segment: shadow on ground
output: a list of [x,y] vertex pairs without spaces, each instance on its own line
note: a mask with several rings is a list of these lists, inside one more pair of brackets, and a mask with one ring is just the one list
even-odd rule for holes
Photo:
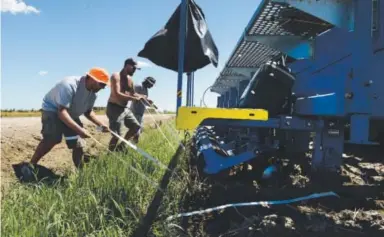
[[55,173],[50,169],[41,165],[36,164],[34,165],[31,164],[26,162],[22,162],[22,163],[12,165],[16,177],[19,181],[20,183],[25,184],[44,184],[50,186],[54,185],[55,184],[63,182],[67,177],[66,176],[62,176]]
[[[48,186],[59,185],[63,184],[68,177],[68,176],[59,175],[55,173],[52,169],[46,167],[38,164],[32,164],[28,162],[23,162],[16,164],[11,164],[15,175],[18,181],[23,184],[44,184]],[[86,154],[84,157],[84,162],[88,164],[91,160],[97,158],[94,156]]]

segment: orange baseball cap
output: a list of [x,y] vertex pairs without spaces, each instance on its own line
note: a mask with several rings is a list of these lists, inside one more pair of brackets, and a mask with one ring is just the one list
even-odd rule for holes
[[105,69],[97,67],[93,67],[95,68],[91,68],[87,75],[91,77],[95,80],[101,83],[105,84],[109,86],[109,78],[110,78],[109,74]]

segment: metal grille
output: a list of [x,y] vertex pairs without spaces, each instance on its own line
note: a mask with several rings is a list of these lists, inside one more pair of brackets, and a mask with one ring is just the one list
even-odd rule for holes
[[214,85],[211,89],[212,92],[215,92],[221,94],[225,93],[230,87],[231,86],[228,86],[218,81],[216,81]]
[[270,48],[258,42],[250,42],[242,41],[230,59],[227,64],[228,67],[246,67],[253,68],[258,67],[269,60],[273,57],[277,56],[280,52],[276,50]]
[[216,88],[212,88],[211,91],[212,92],[218,93],[222,95],[223,94],[228,90],[228,88],[220,87],[214,87]]
[[304,38],[310,38],[314,37],[323,32],[333,27],[333,25],[307,13],[294,8],[289,7],[284,9],[280,13],[280,20],[279,18],[280,23],[279,27],[283,29],[293,35],[300,36]]
[[[321,33],[333,27],[331,24],[299,10],[291,7],[287,4],[277,3],[273,3],[266,0],[260,8],[260,12],[251,25],[252,25],[245,33],[250,36],[255,35],[277,35],[284,36],[295,35],[309,38]],[[225,77],[230,76],[242,76],[227,68],[235,67],[250,68],[258,68],[264,63],[281,55],[279,51],[268,47],[258,42],[250,42],[242,40],[237,46],[220,75],[216,80],[211,90],[218,93],[222,93],[228,89],[228,85],[233,84],[225,80]],[[295,59],[290,58],[292,62]],[[235,81],[239,82],[242,80],[237,80]]]
[[232,76],[245,77],[241,74],[240,74],[233,70],[229,68],[224,68],[221,74],[220,75],[221,77],[228,76]]
[[288,6],[285,5],[287,4],[283,4],[267,2],[264,6],[261,7],[261,11],[260,15],[256,18],[256,20],[251,28],[246,33],[250,35],[292,35],[288,32],[284,32],[286,31],[278,25],[281,23],[278,19],[279,19],[280,11]]
[[[213,88],[216,88],[220,86],[223,87],[222,90],[226,91],[229,87],[237,85],[239,81],[246,79],[247,79],[246,77],[240,74],[233,70],[228,68],[224,68],[222,72],[218,78],[216,80],[213,86]],[[239,77],[239,79],[228,79],[228,77]]]
[[262,7],[262,11],[251,28],[246,33],[249,35],[281,35],[279,36],[295,35],[305,37],[312,37],[329,29],[334,26],[318,18],[297,9],[293,8],[286,4],[268,2]]

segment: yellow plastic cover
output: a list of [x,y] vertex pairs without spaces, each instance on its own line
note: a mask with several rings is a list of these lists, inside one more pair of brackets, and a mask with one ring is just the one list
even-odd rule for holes
[[212,108],[190,107],[179,107],[178,112],[176,119],[176,128],[179,130],[193,130],[202,123],[202,121],[208,118],[215,119],[215,118],[220,119],[243,120],[259,120],[264,121],[268,120],[268,111],[261,109],[250,109],[228,108]]

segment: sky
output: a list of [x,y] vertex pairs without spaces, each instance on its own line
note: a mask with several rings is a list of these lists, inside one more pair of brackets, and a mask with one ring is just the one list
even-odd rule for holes
[[[120,71],[125,59],[129,57],[135,58],[143,67],[142,71],[137,71],[134,76],[135,83],[140,83],[147,76],[151,76],[157,79],[157,85],[149,91],[149,96],[161,109],[175,111],[176,105],[177,73],[173,71],[157,66],[148,60],[137,56],[138,52],[143,49],[146,42],[159,30],[163,27],[179,4],[181,0],[35,0],[1,0],[1,109],[40,109],[43,97],[57,82],[68,76],[78,76],[83,75],[92,67],[104,67],[110,74]],[[217,68],[210,64],[195,73],[194,104],[199,106],[204,91],[214,83],[233,50],[243,31],[259,4],[261,0],[194,0],[202,9],[205,15],[208,27],[219,51],[219,64]],[[106,106],[110,92],[109,88],[98,93],[97,106]],[[215,107],[217,102],[217,94],[209,91],[205,94],[205,102],[208,107]],[[183,106],[186,102],[186,76],[184,76],[183,85]]]

